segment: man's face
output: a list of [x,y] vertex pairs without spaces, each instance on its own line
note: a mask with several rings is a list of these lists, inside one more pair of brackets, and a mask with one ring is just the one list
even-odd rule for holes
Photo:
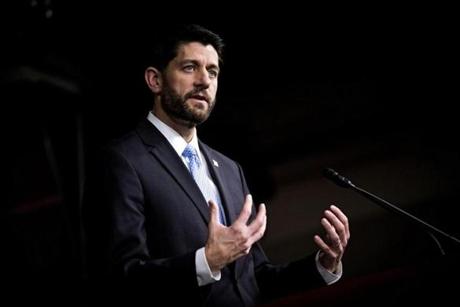
[[177,56],[170,62],[164,71],[163,76],[163,85],[160,95],[162,108],[168,116],[185,123],[191,127],[202,123],[208,118],[215,104],[216,94],[218,85],[219,63],[218,55],[215,49],[210,45],[205,46],[200,43],[193,42],[182,45],[178,48]]

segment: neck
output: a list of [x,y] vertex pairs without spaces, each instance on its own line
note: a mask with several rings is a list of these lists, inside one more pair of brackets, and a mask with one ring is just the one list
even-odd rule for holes
[[175,130],[178,134],[182,136],[188,144],[192,139],[196,130],[195,125],[192,125],[188,122],[171,117],[165,113],[163,109],[159,107],[157,107],[158,103],[156,103],[153,109],[153,114],[163,122],[170,127]]

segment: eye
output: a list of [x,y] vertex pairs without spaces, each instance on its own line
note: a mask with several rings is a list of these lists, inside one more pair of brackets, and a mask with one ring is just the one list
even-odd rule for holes
[[183,70],[186,72],[193,72],[195,69],[195,65],[191,64],[183,66]]
[[208,70],[209,75],[211,78],[215,78],[217,77],[219,73],[217,69],[212,69]]

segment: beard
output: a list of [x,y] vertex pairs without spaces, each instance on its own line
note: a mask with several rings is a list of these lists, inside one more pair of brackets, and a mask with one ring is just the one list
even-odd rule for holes
[[181,96],[168,85],[164,83],[164,88],[161,94],[161,105],[166,114],[172,118],[182,122],[191,127],[197,126],[207,120],[210,115],[215,104],[216,100],[210,101],[207,102],[207,109],[205,110],[200,109],[200,110],[194,108],[185,102],[194,95],[202,90],[198,88],[187,93],[183,96]]

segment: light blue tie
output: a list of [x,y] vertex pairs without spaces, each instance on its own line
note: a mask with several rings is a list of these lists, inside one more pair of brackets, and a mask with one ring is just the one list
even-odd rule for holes
[[189,170],[195,180],[197,179],[198,171],[198,170],[200,166],[200,161],[197,153],[194,147],[189,144],[190,145],[187,145],[182,154],[186,159],[187,161]]
[[[198,179],[201,163],[197,152],[194,147],[188,144],[182,153],[182,156],[186,158],[189,170],[192,176],[199,187],[203,194],[206,194],[202,191],[210,190],[205,187],[201,186],[205,184],[204,180],[200,180]],[[221,203],[219,195],[215,195],[215,199],[212,200],[219,206],[220,215],[219,218],[220,223],[224,225],[226,224],[225,214]],[[215,192],[218,193],[218,191]]]

